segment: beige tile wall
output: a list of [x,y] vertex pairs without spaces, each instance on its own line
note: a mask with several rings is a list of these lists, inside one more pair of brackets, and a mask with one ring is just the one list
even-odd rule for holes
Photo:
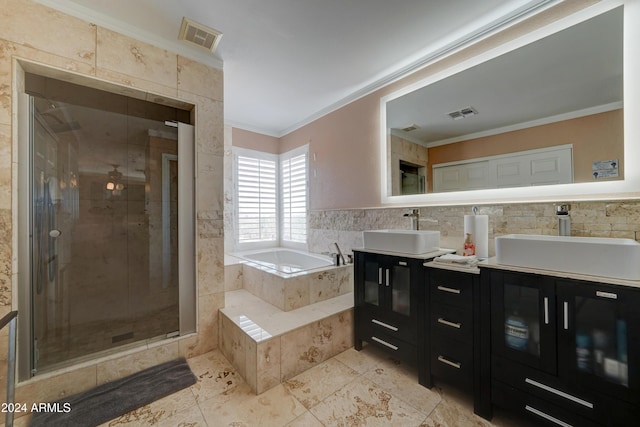
[[[313,211],[310,216],[310,250],[314,252],[322,252],[334,242],[338,242],[345,252],[350,252],[353,248],[362,247],[362,231],[370,229],[383,229],[387,228],[404,229],[410,228],[410,220],[402,216],[410,208],[390,208],[386,209],[357,209]],[[640,201],[635,200],[627,201],[596,201],[571,203],[572,236],[609,237],[628,238],[640,241]],[[532,203],[530,204],[509,204],[479,205],[479,214],[489,215],[489,255],[494,256],[493,237],[511,233],[555,235],[558,231],[554,203]],[[455,249],[461,252],[463,243],[463,219],[465,214],[471,214],[471,206],[444,206],[440,207],[420,207],[420,228],[427,230],[439,230],[441,234],[441,246]]]
[[[224,150],[223,143],[223,70],[210,67],[157,47],[146,44],[85,21],[60,13],[29,0],[3,0],[0,6],[0,154],[0,316],[17,307],[18,264],[14,233],[18,219],[15,209],[17,181],[17,142],[13,140],[15,121],[12,95],[16,82],[13,65],[29,62],[75,74],[65,74],[64,78],[74,81],[93,79],[96,87],[119,85],[119,93],[142,99],[195,106],[193,115],[196,123],[196,197],[197,232],[196,239],[198,282],[198,333],[189,338],[146,346],[96,363],[90,362],[81,367],[31,381],[17,388],[17,400],[23,402],[39,402],[57,398],[181,355],[189,357],[218,348],[218,309],[224,306],[223,235],[223,200],[222,175]],[[0,378],[6,371],[6,332],[0,334]]]

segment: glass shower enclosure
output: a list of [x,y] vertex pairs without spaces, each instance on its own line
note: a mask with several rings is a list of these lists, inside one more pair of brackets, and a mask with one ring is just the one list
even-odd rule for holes
[[177,121],[188,119],[189,112],[43,77],[27,74],[26,83],[29,107],[29,160],[30,310],[31,376],[132,345],[173,336],[180,334],[180,251],[185,245],[181,240],[179,201],[183,202],[179,158],[180,154]]

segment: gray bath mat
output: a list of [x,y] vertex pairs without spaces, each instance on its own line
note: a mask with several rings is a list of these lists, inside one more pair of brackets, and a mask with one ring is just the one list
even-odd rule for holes
[[57,405],[50,405],[51,409],[57,407],[56,411],[34,413],[31,422],[31,426],[57,426],[65,427],[96,426],[196,383],[197,379],[190,369],[185,359],[181,358],[152,367],[127,377],[104,384],[87,391],[56,401]]

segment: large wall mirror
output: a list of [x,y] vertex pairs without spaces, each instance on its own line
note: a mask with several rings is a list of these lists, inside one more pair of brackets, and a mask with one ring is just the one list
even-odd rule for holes
[[637,2],[605,1],[598,4],[387,96],[381,100],[382,203],[412,203],[439,204],[561,199],[570,200],[637,197],[640,188],[637,167],[632,160],[638,155],[638,126],[632,118],[638,111],[638,57],[632,56],[628,41],[639,33],[629,24],[638,13]]

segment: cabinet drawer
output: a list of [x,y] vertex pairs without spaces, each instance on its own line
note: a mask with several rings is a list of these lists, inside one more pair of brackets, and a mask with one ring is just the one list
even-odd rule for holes
[[431,269],[429,273],[430,275],[430,292],[432,302],[437,302],[460,307],[472,308],[473,295],[473,277],[466,273],[441,270],[435,269]]
[[397,318],[398,316],[393,317],[388,315],[381,316],[369,311],[365,311],[359,315],[359,319],[360,325],[363,330],[369,330],[384,333],[397,339],[403,340],[412,344],[416,344],[417,333],[416,329],[417,325],[413,325],[410,318]]
[[383,331],[374,330],[370,328],[363,328],[362,335],[362,339],[375,346],[381,348],[398,359],[405,361],[411,364],[415,364],[417,361],[417,347],[394,336],[388,334]]
[[550,425],[584,427],[596,427],[596,423],[567,411],[565,407],[559,406],[542,399],[529,395],[514,387],[501,383],[498,381],[492,381],[492,402],[502,407],[510,409],[526,415],[537,422],[546,425]]
[[454,340],[438,339],[434,339],[432,343],[431,360],[431,374],[461,387],[470,389],[473,383],[473,354],[471,345],[462,345],[458,342]]
[[492,376],[504,384],[515,387],[525,393],[547,401],[581,416],[605,424],[611,424],[611,420],[617,420],[611,425],[634,425],[626,424],[625,420],[637,420],[640,415],[640,408],[600,394],[580,389],[575,389],[566,385],[554,376],[543,373],[535,369],[515,363],[499,357],[492,357]]
[[431,309],[431,330],[432,334],[447,338],[451,338],[471,344],[473,339],[472,314],[472,310],[467,308],[463,308],[441,304],[434,304]]

